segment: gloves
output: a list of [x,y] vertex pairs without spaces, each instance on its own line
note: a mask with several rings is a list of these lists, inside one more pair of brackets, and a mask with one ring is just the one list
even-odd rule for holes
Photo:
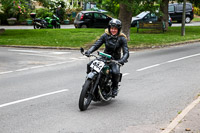
[[124,65],[124,61],[121,59],[117,61],[119,62],[117,63],[121,63],[119,64]]
[[88,58],[90,56],[90,52],[88,51],[86,51],[85,54]]

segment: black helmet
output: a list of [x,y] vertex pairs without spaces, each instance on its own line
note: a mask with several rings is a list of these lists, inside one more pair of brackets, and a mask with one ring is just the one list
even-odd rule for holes
[[110,29],[112,27],[116,27],[118,30],[118,34],[117,34],[118,36],[120,32],[122,27],[121,21],[117,19],[114,19],[110,20],[108,28],[110,34],[111,34]]

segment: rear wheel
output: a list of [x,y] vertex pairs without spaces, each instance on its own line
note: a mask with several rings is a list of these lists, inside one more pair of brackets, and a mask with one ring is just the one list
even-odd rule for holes
[[80,95],[79,102],[79,109],[82,111],[86,110],[90,104],[92,99],[92,94],[91,96],[90,91],[92,87],[92,83],[93,83],[91,79],[87,79],[84,84]]

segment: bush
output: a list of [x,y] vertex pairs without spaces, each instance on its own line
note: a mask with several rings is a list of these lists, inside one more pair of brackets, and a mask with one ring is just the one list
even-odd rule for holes
[[37,18],[41,18],[52,17],[53,15],[52,11],[51,13],[49,9],[45,8],[40,8],[36,10],[36,16]]
[[1,24],[7,24],[7,17],[4,13],[0,13],[0,16]]
[[200,9],[198,7],[194,7],[194,14],[200,16]]

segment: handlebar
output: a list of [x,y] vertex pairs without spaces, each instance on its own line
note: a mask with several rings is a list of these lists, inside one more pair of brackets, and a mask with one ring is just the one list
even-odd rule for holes
[[[87,55],[84,53],[84,49],[82,47],[80,50],[82,54],[83,55],[88,57],[92,57],[99,58],[97,56],[93,54]],[[117,61],[112,59],[112,58],[111,56],[109,61],[117,64],[120,66],[122,66],[122,64],[121,64]],[[102,54],[99,53],[101,52],[98,52],[98,55],[102,56],[103,55],[108,55],[104,53]]]

